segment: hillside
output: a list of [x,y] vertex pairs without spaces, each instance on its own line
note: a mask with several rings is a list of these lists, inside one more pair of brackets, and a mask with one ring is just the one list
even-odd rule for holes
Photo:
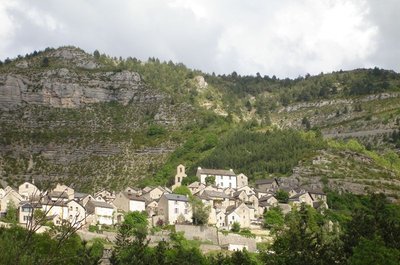
[[[400,163],[398,158],[400,115],[400,74],[382,69],[361,69],[287,79],[264,76],[240,76],[236,73],[219,76],[189,69],[183,65],[151,58],[145,62],[132,58],[112,58],[96,51],[93,55],[73,46],[37,52],[2,63],[0,67],[0,172],[2,180],[13,185],[32,178],[39,182],[59,180],[86,190],[102,187],[116,189],[129,184],[169,184],[177,164],[184,162],[192,176],[197,166],[231,168],[249,175],[250,181],[269,176],[287,177],[304,185],[316,185],[362,193],[368,190],[379,190],[394,195],[399,191]],[[322,136],[326,139],[339,139],[358,138],[358,148],[337,140],[323,140]],[[305,145],[297,146],[303,139]],[[265,155],[275,153],[276,157]]]

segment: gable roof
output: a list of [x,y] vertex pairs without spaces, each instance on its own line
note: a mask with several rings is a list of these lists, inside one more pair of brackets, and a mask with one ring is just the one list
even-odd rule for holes
[[205,169],[199,168],[197,171],[196,175],[199,176],[200,174],[213,175],[233,176],[237,176],[236,175],[233,170],[229,170],[213,169]]
[[114,207],[110,204],[106,202],[99,201],[93,200],[89,200],[87,204],[88,207],[88,205],[91,206],[105,208],[114,209]]
[[272,198],[273,198],[277,199],[273,196],[275,195],[264,195],[266,196],[261,196],[263,197],[259,198],[259,202],[267,201]]
[[232,197],[236,197],[235,198],[239,196],[240,194],[244,192],[247,196],[247,194],[244,190],[240,190],[235,192],[232,194]]
[[187,197],[183,195],[177,194],[164,194],[164,196],[165,196],[167,200],[182,201],[187,202],[189,201]]
[[271,184],[277,180],[275,179],[258,179],[260,180],[256,180],[255,183],[257,185],[267,184]]
[[143,197],[138,195],[139,194],[134,194],[125,192],[121,193],[127,198],[130,200],[138,201],[142,201],[144,202],[147,200]]
[[204,190],[202,194],[209,197],[222,198],[229,198],[229,195],[225,194],[224,192],[209,190]]

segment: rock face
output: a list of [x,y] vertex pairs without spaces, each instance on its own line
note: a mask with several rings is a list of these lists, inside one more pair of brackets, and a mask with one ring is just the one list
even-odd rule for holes
[[125,105],[132,100],[143,102],[162,96],[144,93],[144,87],[141,81],[139,74],[127,71],[117,72],[106,72],[78,74],[72,70],[65,68],[64,68],[37,73],[30,77],[18,74],[6,74],[0,75],[0,109],[11,109],[29,104],[48,106],[62,108],[78,108],[85,104],[116,101]]
[[[72,184],[82,191],[97,187],[109,187],[116,190],[120,185],[127,185],[139,179],[151,176],[166,160],[169,154],[178,146],[166,132],[156,137],[147,135],[148,128],[152,125],[161,126],[168,132],[181,128],[192,118],[192,107],[183,101],[170,104],[171,96],[157,88],[146,86],[138,73],[130,71],[121,71],[112,67],[106,68],[91,56],[76,48],[65,47],[41,52],[0,69],[0,183],[17,186],[24,181],[34,179],[39,183],[60,181],[68,184]],[[49,63],[46,67],[42,64],[45,57]]]

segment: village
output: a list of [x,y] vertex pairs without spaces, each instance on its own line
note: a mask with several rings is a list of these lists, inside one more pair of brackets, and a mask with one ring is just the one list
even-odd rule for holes
[[[193,209],[189,196],[180,194],[174,194],[174,190],[181,186],[183,180],[187,177],[184,165],[178,165],[174,184],[171,188],[158,186],[154,187],[146,187],[142,189],[131,187],[127,187],[121,192],[102,190],[92,194],[81,193],[63,184],[57,184],[55,188],[45,191],[41,191],[34,185],[34,181],[21,184],[17,189],[8,186],[0,190],[0,215],[5,217],[11,204],[18,210],[18,221],[20,225],[28,227],[34,222],[33,213],[37,210],[41,210],[45,215],[47,221],[57,226],[67,224],[81,231],[88,231],[92,227],[103,227],[114,226],[122,222],[126,213],[135,211],[146,212],[151,226],[175,225],[184,231],[183,225],[193,225]],[[230,231],[235,224],[244,229],[263,229],[263,214],[273,207],[279,207],[285,215],[293,208],[303,203],[317,209],[322,210],[327,208],[326,196],[322,190],[300,187],[292,187],[276,178],[256,180],[254,188],[248,185],[248,177],[243,174],[236,174],[233,170],[209,169],[198,167],[196,175],[198,180],[187,186],[194,198],[199,199],[209,212],[207,226],[218,231]],[[284,192],[289,196],[284,203],[279,199],[278,192]],[[250,248],[247,243],[240,246],[236,244],[236,249]]]

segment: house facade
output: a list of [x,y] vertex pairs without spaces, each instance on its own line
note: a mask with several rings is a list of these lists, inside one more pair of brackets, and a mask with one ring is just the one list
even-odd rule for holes
[[200,183],[206,184],[206,178],[210,177],[214,177],[215,179],[215,185],[221,188],[237,188],[237,177],[233,170],[232,169],[228,170],[212,169],[203,169],[200,167],[198,167],[196,175],[199,179]]
[[114,206],[110,204],[105,202],[101,202],[93,200],[90,200],[85,206],[85,207],[87,211],[88,218],[87,216],[88,223],[94,225],[98,224],[103,225],[113,225],[114,223],[114,215],[115,211]]
[[158,214],[164,217],[164,222],[167,224],[175,224],[179,222],[192,222],[192,216],[191,207],[188,199],[186,196],[175,194],[164,194],[160,199],[158,205]]
[[114,199],[113,203],[117,208],[126,212],[132,211],[137,211],[141,212],[146,210],[146,201],[143,197],[136,194],[129,193],[123,192],[121,192],[117,194],[115,199]]
[[40,190],[33,184],[28,182],[24,182],[26,183],[21,184],[18,189],[18,192],[22,197],[25,201],[33,199],[33,197],[37,197],[40,196]]

